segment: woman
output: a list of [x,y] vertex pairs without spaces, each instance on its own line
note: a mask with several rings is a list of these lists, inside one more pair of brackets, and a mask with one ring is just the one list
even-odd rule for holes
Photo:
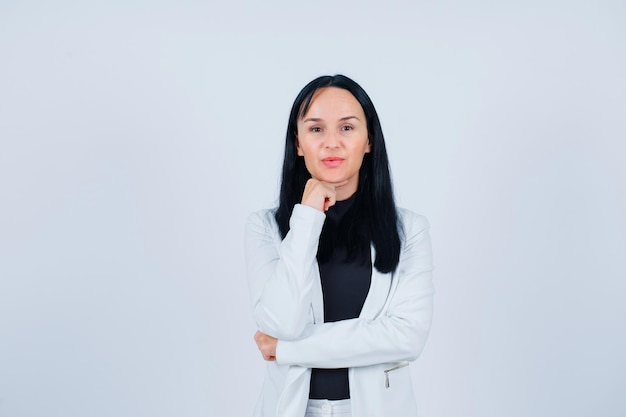
[[267,364],[266,376],[255,416],[274,417],[297,417],[323,415],[394,417],[416,416],[416,409],[408,362],[416,359],[423,349],[430,327],[432,312],[431,248],[426,218],[395,207],[386,149],[379,120],[371,99],[356,82],[342,75],[318,77],[302,89],[292,107],[287,128],[279,208],[251,214],[246,226],[246,251],[248,279],[254,315],[258,328],[254,338]]

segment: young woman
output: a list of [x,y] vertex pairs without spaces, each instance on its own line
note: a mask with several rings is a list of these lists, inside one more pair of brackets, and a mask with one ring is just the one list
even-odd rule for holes
[[266,376],[255,416],[272,417],[298,417],[324,415],[392,417],[415,417],[416,407],[408,364],[421,354],[429,331],[432,313],[431,248],[426,218],[395,207],[384,137],[376,111],[369,97],[357,83],[344,75],[318,77],[304,87],[292,106],[287,130],[279,205],[277,209],[254,213],[248,219],[245,236],[248,280],[254,316],[259,329],[254,338],[267,364]]

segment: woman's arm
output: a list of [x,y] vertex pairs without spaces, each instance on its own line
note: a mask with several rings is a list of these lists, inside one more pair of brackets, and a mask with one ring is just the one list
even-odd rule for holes
[[312,268],[317,268],[316,257],[320,235],[325,219],[325,211],[336,202],[337,189],[347,184],[348,180],[331,184],[310,178],[305,185],[301,204],[296,204],[290,218],[290,230],[277,248],[276,241],[279,231],[274,219],[266,212],[265,216],[256,213],[250,216],[246,225],[245,242],[248,280],[254,315],[260,331],[271,336],[285,340],[290,340],[301,336],[307,323],[311,304],[311,292],[314,280],[318,275],[312,273]]
[[294,208],[290,221],[290,230],[280,244],[276,243],[278,231],[271,213],[254,213],[248,218],[245,231],[245,246],[248,281],[254,317],[260,331],[283,340],[290,340],[301,336],[307,322],[311,303],[311,292],[314,276],[311,269],[316,266],[315,261],[320,233],[325,219],[324,213],[308,206],[298,204]]
[[296,340],[286,340],[279,338],[276,350],[276,361],[280,364],[292,364],[306,367],[327,368],[352,367],[416,359],[423,349],[429,332],[432,315],[432,299],[434,293],[431,274],[432,268],[432,255],[427,220],[420,216],[413,215],[405,220],[405,239],[399,264],[393,279],[398,280],[395,290],[390,299],[386,310],[373,320],[359,318],[328,323],[309,324],[300,338]]

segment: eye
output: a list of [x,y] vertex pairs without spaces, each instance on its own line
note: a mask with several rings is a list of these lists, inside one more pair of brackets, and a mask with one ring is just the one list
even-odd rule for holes
[[321,127],[315,126],[314,126],[310,128],[311,131],[317,133],[321,132],[322,131]]
[[341,130],[344,131],[349,131],[353,130],[353,126],[349,125],[345,125],[341,127]]

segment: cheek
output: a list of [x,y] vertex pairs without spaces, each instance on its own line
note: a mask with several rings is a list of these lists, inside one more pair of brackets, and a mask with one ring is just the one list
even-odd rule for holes
[[306,156],[310,155],[311,151],[310,152],[310,147],[307,147],[305,143],[304,147],[300,142],[297,147],[297,151],[299,156],[304,156],[306,159]]
[[370,141],[366,139],[363,146],[360,149],[360,150],[363,154],[368,153],[371,151],[371,146],[369,142]]
[[309,138],[305,136],[297,142],[297,146],[298,154],[301,156],[309,157],[310,158],[316,155],[319,151],[318,145],[319,141],[317,141],[313,138]]
[[312,160],[316,159],[315,158],[313,150],[309,147],[305,146],[300,146],[296,149],[298,149],[298,156],[302,157],[305,165],[308,168],[310,165]]

